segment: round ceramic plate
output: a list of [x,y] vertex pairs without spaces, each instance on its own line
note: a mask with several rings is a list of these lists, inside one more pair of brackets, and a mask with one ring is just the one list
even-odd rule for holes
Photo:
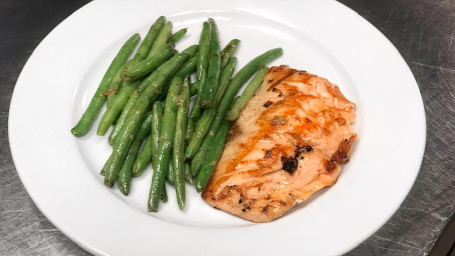
[[[209,255],[274,255],[332,255],[345,253],[366,239],[390,218],[407,195],[418,173],[425,145],[425,119],[422,101],[415,79],[397,50],[378,30],[354,12],[337,2],[328,0],[288,1],[280,4],[275,1],[244,1],[174,0],[157,2],[147,1],[106,1],[93,2],[80,9],[54,29],[37,48],[26,64],[16,85],[11,105],[9,119],[9,132],[12,155],[23,184],[38,207],[51,222],[75,242],[92,253],[102,255],[175,255],[183,253]],[[318,192],[307,201],[271,223],[256,224],[212,208],[201,199],[191,186],[187,187],[187,202],[185,211],[178,210],[173,190],[168,184],[169,202],[161,205],[158,213],[147,213],[146,205],[152,170],[133,180],[131,195],[125,198],[117,189],[107,189],[99,172],[111,151],[106,138],[95,135],[96,126],[83,138],[74,138],[69,131],[81,116],[111,60],[125,40],[137,31],[143,36],[155,19],[164,14],[174,25],[174,31],[186,27],[189,33],[176,45],[179,50],[197,42],[203,22],[210,17],[215,19],[219,27],[221,44],[225,44],[234,37],[243,41],[238,52],[239,66],[269,49],[282,46],[285,54],[270,65],[286,64],[327,78],[338,85],[347,98],[356,103],[358,119],[354,128],[360,137],[353,148],[351,160],[346,164],[336,185]]]

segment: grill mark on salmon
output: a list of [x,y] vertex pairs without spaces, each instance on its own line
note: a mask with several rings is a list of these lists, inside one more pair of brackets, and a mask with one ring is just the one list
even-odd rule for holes
[[215,171],[202,195],[203,199],[216,208],[255,222],[267,222],[282,216],[287,210],[304,201],[314,193],[324,187],[333,185],[341,172],[340,164],[348,160],[351,148],[357,136],[352,130],[351,124],[355,121],[355,104],[346,99],[337,86],[322,78],[304,71],[295,70],[285,66],[270,68],[259,91],[248,103],[238,119],[231,127],[225,148]]
[[293,75],[296,71],[296,70],[289,69],[287,73],[283,76],[277,79],[271,79],[270,78],[269,83],[274,83],[268,86],[270,87],[267,90],[269,91],[275,88],[276,86],[277,85],[287,78]]

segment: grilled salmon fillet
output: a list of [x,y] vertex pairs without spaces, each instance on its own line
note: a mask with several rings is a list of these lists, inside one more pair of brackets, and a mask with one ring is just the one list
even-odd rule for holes
[[304,71],[292,69],[287,66],[280,66],[270,68],[259,91],[248,103],[238,119],[232,126],[221,158],[210,180],[202,194],[202,198],[212,206],[254,222],[268,222],[277,218],[296,205],[304,201],[314,193],[324,187],[333,185],[341,172],[340,164],[348,160],[351,147],[356,138],[351,125],[355,120],[355,104],[346,99],[337,86],[322,78]]

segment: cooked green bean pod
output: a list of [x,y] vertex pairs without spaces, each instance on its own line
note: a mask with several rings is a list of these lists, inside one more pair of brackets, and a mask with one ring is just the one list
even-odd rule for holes
[[171,35],[173,26],[172,22],[168,21],[164,25],[158,35],[155,41],[154,41],[149,53],[148,52],[148,57],[150,57],[162,50],[162,48],[166,46],[168,42]]
[[185,138],[186,126],[188,114],[190,97],[189,92],[189,86],[190,82],[188,78],[184,81],[181,92],[182,91],[179,97],[179,103],[176,120],[175,126],[176,126],[173,150],[173,164],[174,168],[173,172],[174,180],[174,186],[176,190],[177,200],[180,209],[183,210],[185,203],[185,168],[184,164],[185,142]]
[[181,29],[175,33],[173,34],[172,35],[170,39],[171,40],[175,43],[179,41],[187,32],[187,28],[182,28],[184,29]]
[[239,117],[240,113],[246,105],[247,103],[256,92],[261,85],[268,68],[264,66],[260,69],[248,84],[241,96],[237,99],[231,108],[226,117],[227,121],[234,121]]
[[137,133],[136,137],[131,146],[120,171],[117,182],[119,189],[124,195],[128,195],[130,190],[131,185],[132,173],[132,168],[141,145],[144,139],[150,132],[152,114],[153,113],[149,112],[140,127]]
[[222,72],[220,78],[218,89],[215,95],[214,102],[214,106],[218,106],[222,99],[227,89],[236,66],[237,62],[237,58],[235,57],[231,57],[228,63]]
[[190,86],[190,96],[193,96],[197,94],[198,90],[198,83],[197,81],[193,83]]
[[82,136],[87,133],[90,128],[97,117],[103,105],[106,100],[106,96],[104,94],[108,89],[111,82],[113,78],[118,71],[125,63],[133,51],[140,39],[140,35],[136,33],[132,37],[127,40],[115,57],[112,61],[108,69],[104,75],[100,83],[87,108],[83,114],[81,118],[75,127],[71,131],[74,136],[78,137]]
[[166,180],[172,185],[174,185],[175,178],[174,177],[174,163],[171,158],[171,160],[169,162],[169,168],[166,175]]
[[[197,55],[196,55],[192,57],[180,68],[180,70],[174,75],[180,77],[183,79],[188,75],[192,73],[196,70],[197,59]],[[197,87],[196,90],[197,92]]]
[[140,176],[146,169],[151,162],[152,160],[151,146],[152,142],[152,137],[148,136],[142,147],[139,152],[133,166],[132,173],[133,171],[133,176]]
[[123,81],[120,76],[122,72],[126,70],[131,62],[133,60],[129,60],[118,70],[111,82],[108,90],[108,91],[104,93],[107,94],[107,107],[109,108],[112,104],[116,96],[118,95],[120,87]]
[[190,164],[187,162],[186,161],[184,165],[185,167],[185,179],[189,184],[194,185],[194,179],[192,175],[191,176],[190,168]]
[[[183,79],[192,72],[194,71],[195,67],[194,68],[192,67],[193,63],[191,63],[192,59],[191,58],[194,58],[197,53],[198,49],[198,45],[193,45],[189,47],[182,51],[182,53],[186,53],[191,57],[176,73],[174,76],[179,77]],[[170,81],[164,88],[161,93],[160,98],[159,96],[158,100],[163,100],[165,99],[168,92],[170,85]]]
[[157,161],[158,157],[158,149],[159,145],[160,133],[162,126],[163,116],[164,106],[163,102],[159,101],[157,101],[153,103],[152,110],[152,114],[151,133],[152,140],[151,147],[152,158],[153,162]]
[[237,39],[234,39],[230,41],[221,52],[221,62],[220,66],[222,71],[225,68],[228,63],[230,59],[235,53],[241,41]]
[[169,162],[176,129],[175,125],[177,110],[177,100],[179,95],[179,91],[182,83],[182,79],[178,77],[175,77],[172,82],[169,92],[166,98],[164,109],[162,129],[161,128],[158,154],[157,158],[154,162],[154,169],[148,203],[148,211],[157,212],[159,201],[159,197],[163,188],[169,166]]
[[126,82],[126,85],[122,88],[121,92],[117,95],[116,99],[113,103],[105,112],[102,117],[97,130],[97,134],[101,136],[105,135],[105,134],[124,108],[127,103],[133,92],[139,85],[139,80],[134,82]]
[[[131,111],[131,114],[119,134],[117,139],[115,139],[113,146],[113,151],[110,157],[109,157],[107,166],[105,170],[105,178],[104,183],[111,188],[117,178],[119,170],[127,153],[132,141],[148,107],[152,101],[158,97],[160,92],[167,81],[189,57],[186,53],[182,53],[173,57],[162,65],[149,76],[153,77],[153,83],[145,88],[138,98],[136,103]],[[161,185],[160,192],[162,189]]]
[[201,34],[199,43],[199,47],[197,63],[197,70],[198,93],[197,93],[193,109],[191,111],[190,117],[187,124],[187,138],[192,136],[197,121],[200,117],[202,113],[202,110],[200,106],[201,96],[207,77],[207,70],[209,57],[210,47],[210,42],[212,34],[212,25],[208,22],[203,22],[203,28]]
[[207,108],[212,107],[212,105],[214,98],[218,85],[220,73],[220,64],[221,60],[220,53],[220,46],[218,36],[218,30],[215,22],[212,18],[208,20],[211,26],[211,37],[209,47],[210,47],[209,56],[209,60],[207,70],[207,77],[202,89],[200,101],[199,103],[202,108]]
[[170,45],[165,45],[160,51],[153,55],[139,62],[133,66],[127,69],[121,73],[121,77],[124,81],[128,81],[135,80],[139,78],[148,74],[158,67],[173,55],[174,50]]
[[195,129],[195,131],[192,136],[190,140],[186,149],[185,155],[185,159],[188,160],[194,157],[194,156],[197,152],[203,140],[209,129],[212,122],[215,117],[216,113],[216,110],[211,108],[204,111],[201,117],[196,124]]
[[124,107],[121,113],[119,118],[118,118],[114,127],[110,135],[108,140],[111,145],[113,145],[117,137],[127,120],[131,111],[136,103],[137,99],[139,96],[138,90],[137,89],[132,92],[132,93],[127,103]]
[[230,122],[224,121],[213,140],[212,144],[208,148],[207,155],[202,164],[201,169],[197,177],[195,185],[197,191],[200,192],[204,189],[218,163],[220,157],[223,151],[227,135],[229,131],[230,126]]
[[134,65],[138,62],[145,59],[149,53],[154,43],[163,27],[166,21],[166,19],[164,16],[160,16],[152,25],[149,30],[143,41],[139,47],[133,59],[133,61],[132,65]]
[[[137,89],[139,96],[143,93],[146,88],[151,87],[151,90],[160,89],[155,92],[160,94],[164,91],[166,91],[167,83],[163,86],[158,88],[156,87],[157,81],[162,82],[163,77],[159,77],[159,73],[154,72],[146,77],[140,84]],[[124,110],[121,114],[119,118],[109,139],[111,144],[113,143],[118,133],[122,130],[125,123],[129,116],[129,111]],[[164,66],[169,65],[165,63],[169,63],[176,62],[174,58],[178,58],[179,69],[182,65],[180,62],[183,57],[186,61],[189,57],[187,53],[181,52],[183,53],[176,54],[169,60],[160,66],[157,70],[162,68]],[[125,108],[131,106],[135,106],[138,98],[136,97],[131,97]],[[171,76],[175,74],[178,69],[176,70],[172,70]],[[167,81],[171,78],[164,77]]]
[[[115,76],[113,80],[110,85],[110,89],[115,90],[119,93],[119,87],[122,83],[121,73],[127,69],[135,65],[146,58],[150,50],[152,45],[162,28],[166,20],[164,16],[160,16],[152,25],[137,50],[133,58],[124,65],[124,69],[119,71]],[[108,107],[111,105],[117,95],[118,94],[110,94],[107,99]]]

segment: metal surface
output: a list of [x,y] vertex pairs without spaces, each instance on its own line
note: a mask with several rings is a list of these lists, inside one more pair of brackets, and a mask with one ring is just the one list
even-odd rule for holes
[[[424,255],[428,254],[455,211],[455,5],[455,0],[364,0],[340,0],[344,4],[353,9],[383,32],[402,54],[415,76],[423,97],[427,119],[427,144],[423,163],[417,180],[409,195],[395,215],[378,232],[346,255]],[[90,255],[64,235],[49,222],[36,207],[22,185],[12,161],[8,142],[7,125],[9,106],[15,83],[23,66],[35,47],[52,29],[73,12],[88,2],[87,0],[43,0],[25,1],[1,0],[0,5],[0,148],[0,255]],[[390,147],[384,150],[384,158],[393,151],[393,140]],[[378,69],[377,76],[387,76]]]

